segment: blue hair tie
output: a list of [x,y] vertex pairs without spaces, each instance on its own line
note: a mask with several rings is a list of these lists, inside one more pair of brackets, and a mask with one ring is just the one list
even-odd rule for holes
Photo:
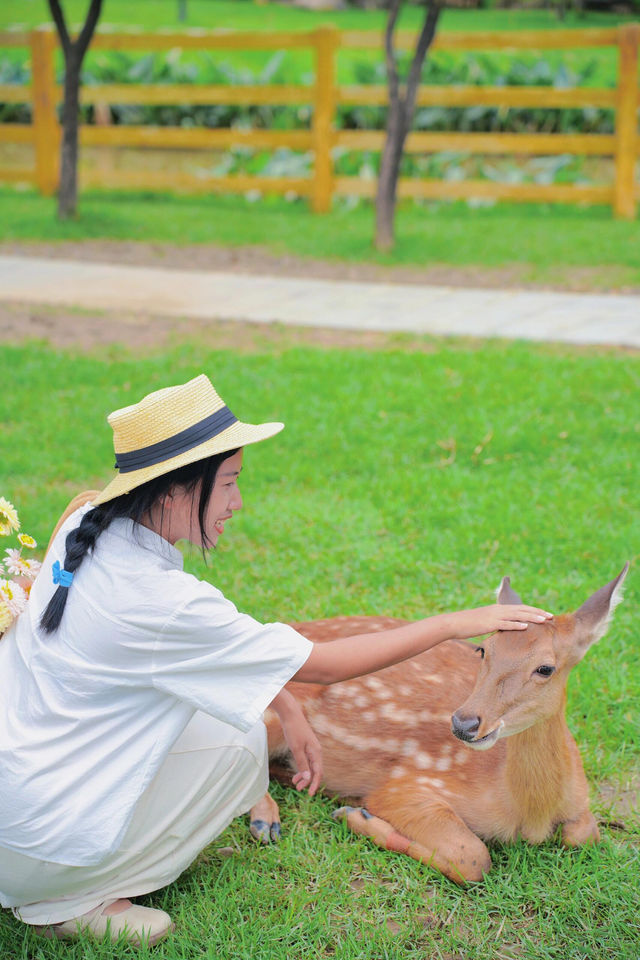
[[69,588],[73,580],[74,574],[61,568],[59,561],[55,561],[52,567],[53,582],[55,585],[59,585],[65,588]]

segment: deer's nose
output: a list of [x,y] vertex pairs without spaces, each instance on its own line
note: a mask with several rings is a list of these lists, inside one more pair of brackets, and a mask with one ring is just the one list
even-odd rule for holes
[[459,714],[455,712],[452,716],[452,732],[458,739],[469,742],[473,740],[477,734],[481,723],[481,718],[477,716],[466,717],[457,715]]

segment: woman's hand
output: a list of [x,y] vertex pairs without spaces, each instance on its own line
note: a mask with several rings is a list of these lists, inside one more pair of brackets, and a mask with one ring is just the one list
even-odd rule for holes
[[454,632],[452,636],[457,639],[467,639],[501,630],[525,630],[529,623],[542,623],[554,617],[551,613],[538,608],[522,604],[495,604],[489,606],[460,611],[450,615]]
[[323,770],[321,746],[296,699],[287,690],[282,690],[270,706],[277,714],[281,723],[286,741],[292,753],[297,772],[291,780],[298,791],[308,788],[310,797],[315,794],[321,782]]

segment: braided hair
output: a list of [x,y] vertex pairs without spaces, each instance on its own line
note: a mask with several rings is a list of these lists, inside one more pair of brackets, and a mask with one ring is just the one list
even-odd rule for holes
[[[83,517],[78,527],[68,533],[65,543],[64,570],[72,574],[79,568],[86,555],[93,550],[99,537],[116,518],[127,518],[139,523],[149,516],[152,510],[159,507],[162,521],[165,496],[177,486],[192,494],[192,507],[199,489],[197,512],[203,552],[213,544],[205,531],[205,516],[218,469],[223,461],[234,455],[238,450],[231,450],[192,463],[152,479],[129,492],[90,509]],[[60,626],[70,588],[60,585],[55,591],[41,617],[40,626],[45,633],[52,633]]]

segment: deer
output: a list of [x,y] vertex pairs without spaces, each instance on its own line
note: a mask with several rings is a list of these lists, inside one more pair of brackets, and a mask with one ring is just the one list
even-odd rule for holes
[[[460,885],[481,881],[492,867],[487,841],[509,842],[521,838],[535,845],[547,840],[560,826],[562,843],[569,848],[600,841],[598,825],[589,807],[588,786],[580,754],[565,718],[567,678],[571,670],[605,632],[616,604],[622,599],[622,587],[629,565],[573,612],[540,624],[529,624],[526,631],[496,632],[479,644],[451,639],[416,657],[369,675],[326,686],[290,682],[286,687],[298,700],[323,749],[325,792],[349,801],[333,813],[356,833],[366,835],[378,845],[425,863]],[[291,624],[312,642],[324,642],[345,636],[389,629],[407,621],[386,617],[351,616]],[[273,775],[286,781],[290,757],[276,714],[268,710],[265,716]],[[277,807],[269,795],[252,812],[252,834],[265,840],[264,824],[270,824],[272,838],[279,834]],[[504,576],[496,595],[500,604],[523,602]]]
[[[600,841],[598,825],[589,807],[588,785],[578,747],[565,721],[568,673],[605,633],[615,608],[622,599],[623,584],[629,568],[628,562],[616,577],[592,595],[576,610],[540,624],[529,623],[526,631],[501,631],[488,636],[482,644],[450,639],[420,655],[377,672],[328,686],[290,681],[285,687],[296,697],[323,748],[325,792],[349,801],[333,813],[356,833],[368,836],[378,845],[424,863],[460,885],[481,881],[492,866],[486,841],[510,842],[520,838],[537,845],[561,828],[562,843],[569,848]],[[320,643],[356,634],[385,631],[408,621],[387,616],[340,616],[290,624],[312,642]],[[291,783],[292,759],[275,711],[265,711],[271,774],[286,783]],[[280,838],[279,807],[268,793],[250,811],[250,831],[261,843]],[[58,521],[49,544],[68,515],[92,499],[97,491],[86,491],[74,498]],[[518,604],[522,601],[505,576],[496,592],[499,604]]]

